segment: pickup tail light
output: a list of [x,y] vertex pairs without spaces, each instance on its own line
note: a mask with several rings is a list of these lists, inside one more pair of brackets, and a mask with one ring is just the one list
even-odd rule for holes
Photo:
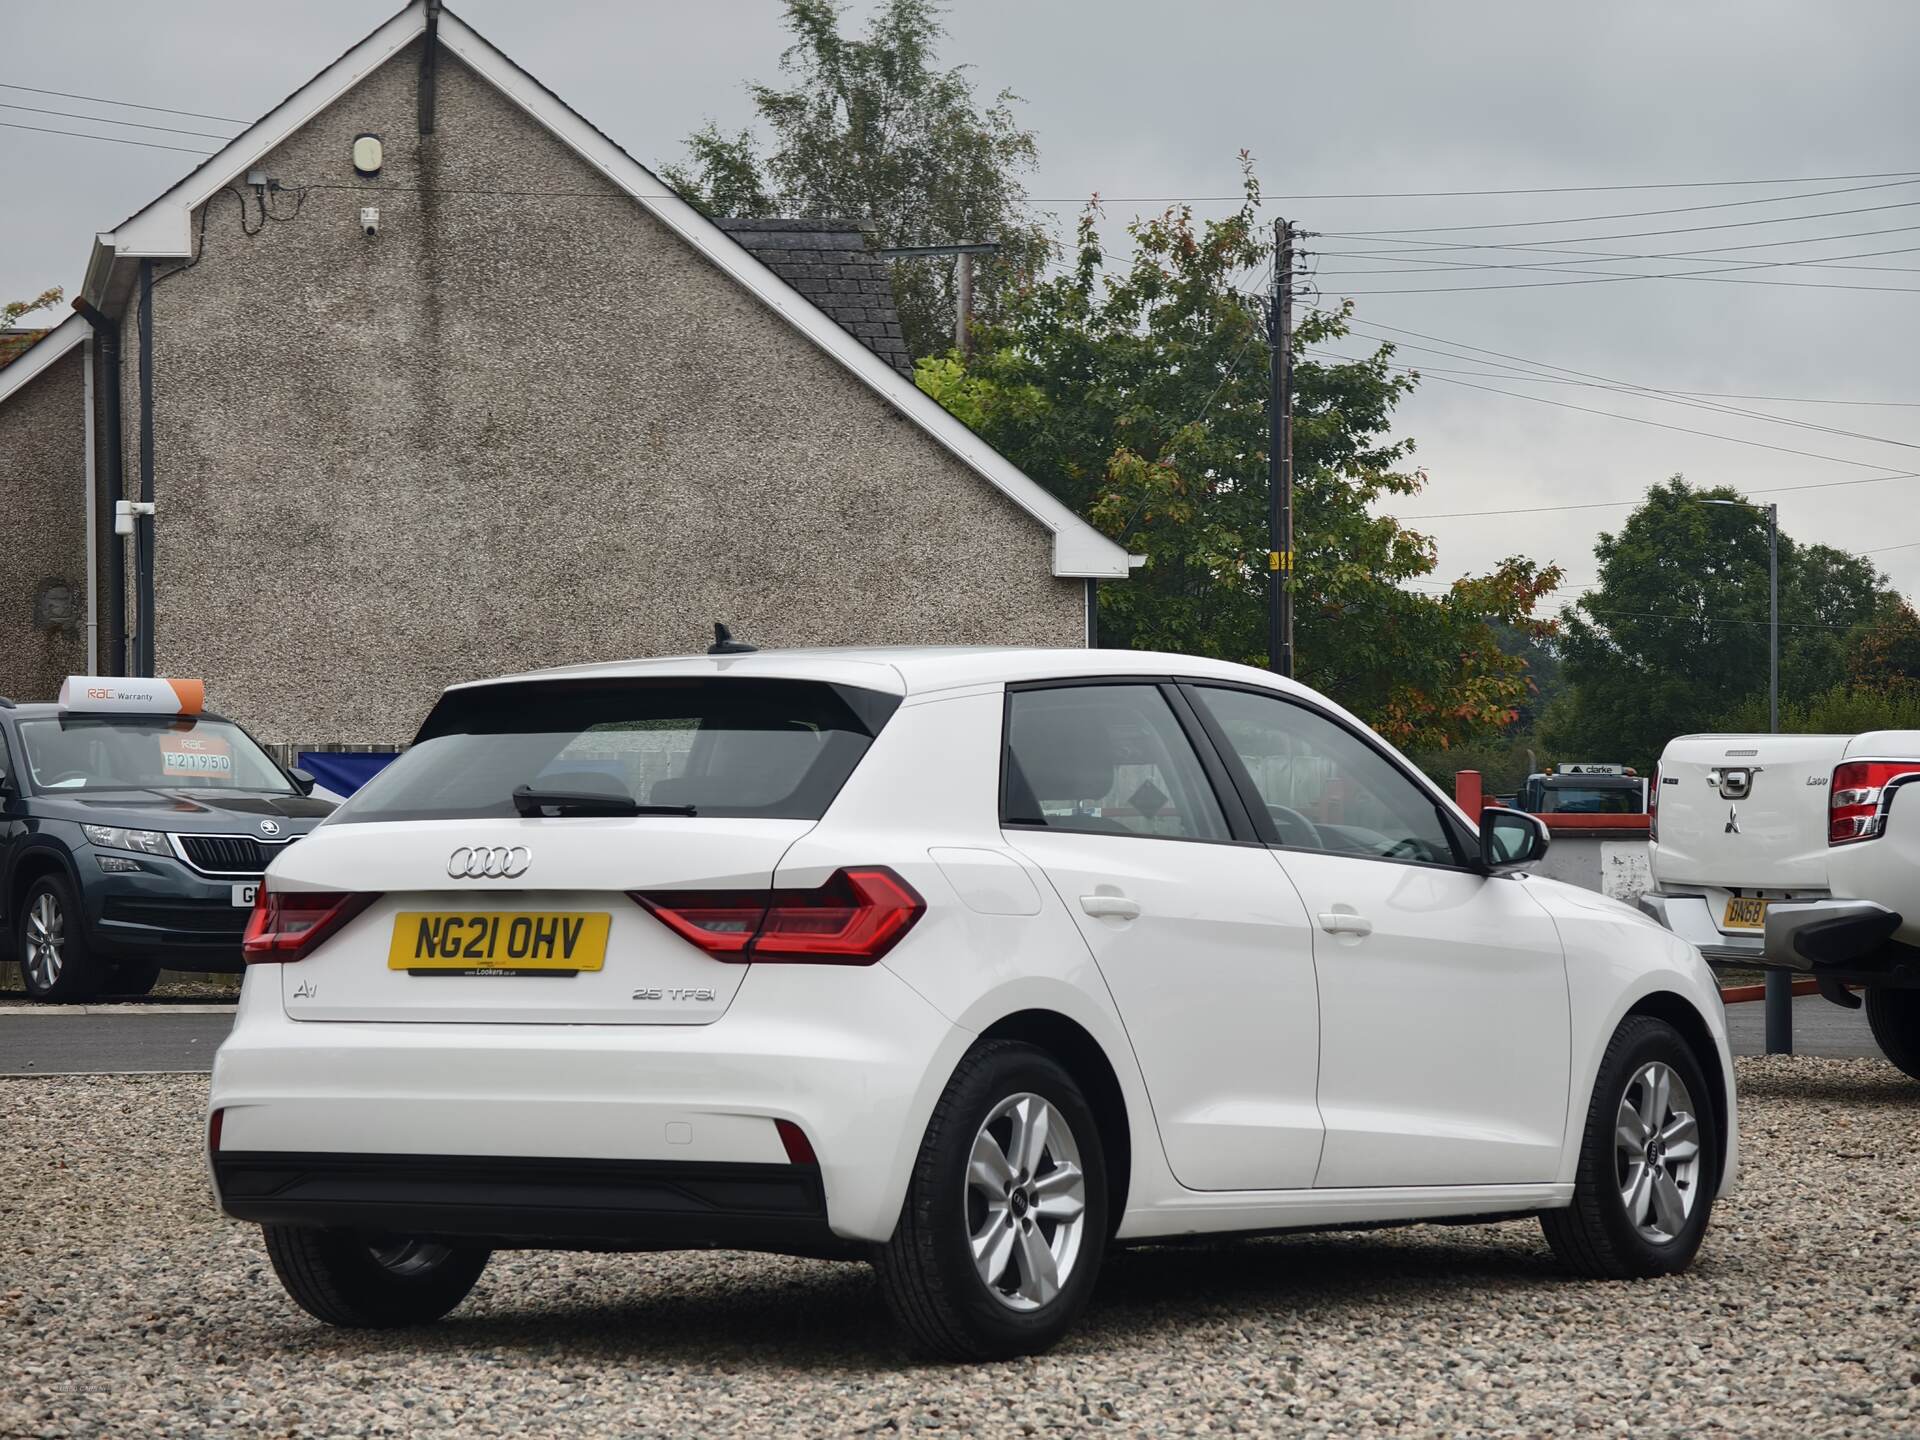
[[1662,776],[1661,768],[1657,763],[1648,786],[1646,807],[1648,819],[1649,840],[1654,843],[1658,843],[1658,809]]
[[900,941],[927,909],[924,900],[900,876],[885,867],[845,867],[819,887],[811,890],[629,892],[629,896],[673,931],[717,959],[733,963],[802,963],[867,965],[875,963]]
[[1829,841],[1832,846],[1875,838],[1883,832],[1892,792],[1903,780],[1920,779],[1920,761],[1848,761],[1835,768],[1829,792]]
[[321,943],[368,907],[378,896],[362,892],[276,891],[263,883],[256,893],[255,905],[242,939],[243,960],[248,964],[296,962],[314,951]]

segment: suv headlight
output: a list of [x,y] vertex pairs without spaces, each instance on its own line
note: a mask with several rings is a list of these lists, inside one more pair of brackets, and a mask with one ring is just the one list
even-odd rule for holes
[[165,856],[171,854],[164,832],[83,823],[81,828],[91,843],[97,847],[130,851],[150,855]]

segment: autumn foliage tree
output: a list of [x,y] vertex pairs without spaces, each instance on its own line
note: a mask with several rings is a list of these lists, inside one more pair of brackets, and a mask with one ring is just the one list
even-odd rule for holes
[[[972,358],[949,355],[921,363],[920,386],[1146,564],[1130,580],[1101,587],[1101,643],[1195,653],[1266,665],[1269,352],[1255,282],[1275,256],[1270,225],[1261,218],[1258,182],[1245,155],[1245,204],[1228,218],[1201,222],[1183,207],[1131,224],[1132,254],[1112,259],[1103,250],[1094,207],[1081,218],[1069,267],[1008,296],[999,320],[982,328]],[[1390,367],[1390,344],[1352,363],[1317,360],[1312,352],[1347,335],[1347,306],[1301,314],[1295,327],[1296,631],[1299,676],[1353,709],[1398,744],[1436,748],[1499,732],[1530,693],[1525,662],[1501,647],[1491,621],[1537,638],[1552,630],[1531,612],[1560,573],[1516,557],[1439,595],[1408,588],[1435,568],[1434,542],[1381,511],[1425,487],[1410,440],[1391,438],[1394,407],[1415,382]]]

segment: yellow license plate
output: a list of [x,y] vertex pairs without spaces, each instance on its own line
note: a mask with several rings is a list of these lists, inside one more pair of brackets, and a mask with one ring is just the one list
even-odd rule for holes
[[597,972],[603,968],[611,918],[607,912],[403,912],[395,916],[388,968],[416,973],[504,974]]
[[1723,925],[1723,929],[1764,929],[1764,912],[1769,901],[1761,898],[1746,897],[1732,897],[1727,900]]

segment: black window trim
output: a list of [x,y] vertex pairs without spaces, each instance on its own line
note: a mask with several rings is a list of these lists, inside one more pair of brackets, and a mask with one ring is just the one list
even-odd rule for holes
[[[998,808],[1000,828],[1011,831],[1064,834],[1116,840],[1139,840],[1194,844],[1268,848],[1255,829],[1242,797],[1194,710],[1182,693],[1180,677],[1163,674],[1104,674],[1006,682],[1003,695]],[[1124,685],[1158,690],[1193,752],[1230,832],[1227,838],[1070,830],[1045,823],[1010,819],[1008,806],[1011,721],[1011,710],[1016,694],[1040,690]]]
[[1252,819],[1265,844],[1272,850],[1334,855],[1340,858],[1481,875],[1485,873],[1477,862],[1478,836],[1466,831],[1427,778],[1401,763],[1366,732],[1311,701],[1283,691],[1241,682],[1199,677],[1182,677],[1176,682],[1183,691],[1211,688],[1240,691],[1294,706],[1342,730],[1374,754],[1393,771],[1409,781],[1428,800],[1456,857],[1453,865],[1393,856],[1377,856],[1291,844],[1281,840],[1255,784],[1231,743],[1207,708],[1195,698],[1183,696],[1240,795],[1243,809]]

